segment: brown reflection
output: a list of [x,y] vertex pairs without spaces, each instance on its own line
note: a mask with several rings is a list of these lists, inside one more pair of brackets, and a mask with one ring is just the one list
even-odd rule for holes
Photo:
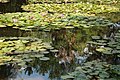
[[21,7],[22,5],[28,3],[26,1],[28,0],[8,0],[8,2],[4,3],[0,2],[0,12],[3,13],[10,12],[14,12],[23,11]]
[[6,65],[1,65],[0,68],[0,80],[10,80],[12,77],[13,79],[16,78],[17,74],[17,69],[16,69],[14,64],[4,64]]
[[27,36],[28,35],[27,32],[17,29],[15,29],[10,27],[6,27],[4,28],[0,28],[0,37],[18,37]]

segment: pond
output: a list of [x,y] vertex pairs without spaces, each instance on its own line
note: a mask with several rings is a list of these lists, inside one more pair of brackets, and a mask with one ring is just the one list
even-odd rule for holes
[[[0,68],[0,80],[7,80],[11,79],[18,80],[47,80],[51,79],[56,80],[61,80],[61,75],[65,74],[74,70],[78,64],[75,62],[71,64],[68,64],[67,67],[62,66],[64,65],[59,64],[59,60],[53,55],[55,55],[54,51],[52,52],[49,50],[48,49],[49,52],[45,54],[44,53],[45,57],[49,57],[50,59],[46,61],[42,60],[41,61],[39,57],[35,57],[34,55],[40,55],[38,51],[37,54],[33,53],[35,52],[31,52],[28,54],[17,55],[13,55],[11,56],[16,56],[24,60],[25,63],[17,64],[18,63],[13,63],[11,62],[10,64],[6,63],[5,65],[1,65]],[[99,28],[99,26],[96,30],[96,28],[86,29],[64,29],[64,28],[60,30],[56,30],[48,32],[42,31],[34,31],[30,32],[30,31],[27,32],[15,29],[9,28],[2,28],[1,32],[0,33],[1,34],[0,36],[5,38],[6,37],[12,37],[14,40],[14,37],[22,37],[27,38],[25,37],[37,38],[41,39],[45,42],[50,43],[55,49],[59,50],[59,49],[61,46],[65,48],[67,50],[71,49],[69,48],[68,47],[68,40],[72,40],[70,39],[73,38],[76,40],[74,41],[73,42],[72,49],[79,52],[82,56],[83,52],[83,51],[87,42],[87,41],[91,40],[91,36],[100,36],[102,37],[107,34],[108,36],[108,30],[105,26],[105,28]],[[72,36],[75,34],[77,36]],[[66,38],[65,40],[65,36],[67,36]],[[3,33],[6,32],[6,34]]]
[[93,0],[68,0],[70,1],[64,0],[52,0],[54,1],[48,0],[18,0],[20,1],[12,0],[0,0],[0,80],[119,80],[120,71],[119,67],[120,67],[120,27],[120,17],[119,19],[120,12],[120,8],[118,5],[120,4],[119,0],[112,1],[108,0],[95,1]]

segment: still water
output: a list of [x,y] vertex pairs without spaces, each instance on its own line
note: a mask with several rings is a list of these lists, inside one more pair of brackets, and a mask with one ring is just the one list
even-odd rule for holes
[[[64,47],[66,51],[69,51],[70,49],[69,45],[68,45],[70,40],[72,44],[72,46],[71,44],[72,50],[78,51],[79,55],[81,55],[83,54],[83,50],[85,47],[87,41],[91,40],[91,36],[99,36],[104,37],[102,36],[107,35],[109,34],[109,30],[106,26],[105,28],[98,27],[94,28],[86,29],[80,29],[74,28],[76,29],[70,29],[52,30],[48,32],[42,31],[23,31],[15,29],[9,28],[2,28],[2,30],[0,30],[0,37],[29,37],[42,39],[45,42],[47,42],[51,44],[55,49],[59,49],[60,47]],[[19,66],[16,64],[8,64],[0,66],[0,80],[62,80],[61,77],[61,75],[66,74],[74,70],[78,64],[76,62],[70,63],[72,64],[67,64],[66,68],[64,65],[59,64],[59,60],[55,57],[54,53],[50,52],[49,54],[45,54],[45,56],[50,58],[50,60],[46,61],[42,61],[38,58],[35,57],[31,59],[33,60],[27,61],[25,61],[25,65],[21,66]],[[35,55],[31,53],[30,54],[26,54],[27,56],[31,55]]]

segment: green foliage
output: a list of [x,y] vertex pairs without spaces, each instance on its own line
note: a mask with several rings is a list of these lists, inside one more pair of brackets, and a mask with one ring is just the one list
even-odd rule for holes
[[107,26],[113,24],[110,21],[103,18],[92,16],[84,16],[80,14],[65,14],[67,15],[63,14],[56,13],[54,14],[50,14],[46,12],[47,13],[31,12],[28,13],[26,12],[22,13],[12,13],[0,14],[0,18],[1,24],[0,22],[0,27],[12,26],[13,28],[17,28],[23,30],[34,30],[32,29],[40,30],[38,29],[45,30],[57,29],[64,28],[72,28],[76,27],[81,28],[81,27],[83,28],[87,28],[99,26]]
[[[77,67],[75,71],[71,73],[68,73],[68,75],[72,75],[73,76],[75,80],[79,79],[82,80],[98,79],[105,79],[109,78],[110,74],[106,71],[109,69],[109,64],[105,63],[107,62],[91,61],[93,62],[88,62],[83,64],[85,65]],[[67,79],[69,78],[68,76]]]
[[15,37],[16,38],[1,38],[0,43],[0,54],[15,54],[19,53],[17,54],[23,53],[27,53],[28,52],[29,53],[30,51],[37,52],[41,52],[39,51],[43,52],[47,50],[45,49],[50,49],[52,46],[50,44],[42,42],[43,41],[39,39],[35,39],[29,38],[24,39],[20,37],[19,38]]
[[90,14],[94,13],[92,14],[107,12],[118,12],[119,10],[119,8],[113,6],[107,5],[99,5],[88,3],[90,4],[84,3],[73,3],[71,4],[30,4],[22,6],[23,10],[28,11],[32,11],[43,12],[50,11],[48,12],[61,13],[77,13],[75,12],[80,13],[84,13]]
[[75,3],[82,2],[87,2],[97,4],[113,4],[119,2],[119,0],[28,0],[28,3],[68,3],[66,2],[70,3],[74,3],[75,1]]

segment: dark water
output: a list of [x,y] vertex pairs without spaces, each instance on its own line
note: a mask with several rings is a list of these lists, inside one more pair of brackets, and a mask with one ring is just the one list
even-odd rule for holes
[[27,0],[7,0],[9,1],[4,3],[0,2],[0,13],[14,12],[17,12],[20,11],[18,12],[23,11],[21,7],[21,5],[26,4],[27,4]]
[[[20,37],[29,37],[43,39],[44,42],[48,42],[52,44],[51,45],[57,49],[58,49],[62,46],[63,47],[68,51],[69,51],[68,43],[71,39],[75,39],[74,40],[72,43],[72,49],[77,51],[80,53],[78,54],[83,54],[83,50],[85,47],[87,41],[91,40],[91,36],[95,36],[97,35],[102,37],[109,32],[107,27],[104,28],[99,27],[88,29],[64,29],[47,32],[41,31],[35,31],[27,32],[15,29],[9,28],[2,28],[2,30],[0,30],[0,36],[3,37],[13,37],[17,36]],[[53,53],[48,53],[50,54],[44,55],[50,58],[50,60],[48,61],[42,61],[38,58],[35,58],[31,61],[30,62],[26,62],[26,66],[25,67],[21,67],[17,66],[17,64],[8,64],[1,66],[0,67],[0,80],[61,80],[61,75],[66,74],[69,72],[73,71],[78,64],[74,63],[76,62],[67,65],[67,67],[60,65],[58,59],[54,57]],[[65,37],[66,35],[66,39]],[[4,34],[5,33],[7,34]]]

